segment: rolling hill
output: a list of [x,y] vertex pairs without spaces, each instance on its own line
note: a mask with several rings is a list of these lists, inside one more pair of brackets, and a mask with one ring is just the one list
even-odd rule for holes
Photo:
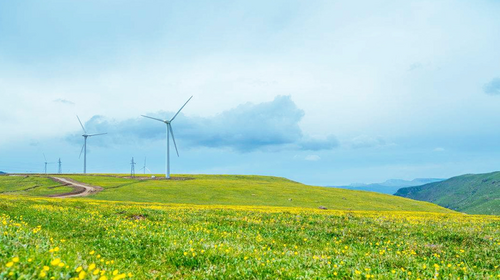
[[420,186],[404,188],[401,189],[394,195],[422,201],[432,202],[447,208],[454,210],[471,214],[489,214],[500,215],[500,172],[494,172],[485,174],[470,174],[454,177],[444,181],[432,183]]
[[[177,204],[219,205],[262,206],[276,206],[287,207],[322,208],[340,210],[406,211],[439,212],[443,213],[452,211],[434,204],[377,193],[332,188],[309,186],[279,177],[259,176],[224,175],[176,175],[177,180],[151,180],[145,177],[127,178],[122,175],[64,175],[65,178],[69,178],[79,182],[102,187],[103,191],[88,197],[89,199],[117,201],[147,202]],[[43,176],[9,176],[0,178],[0,193],[38,196],[53,195],[58,192],[68,192],[67,187],[62,186]]]

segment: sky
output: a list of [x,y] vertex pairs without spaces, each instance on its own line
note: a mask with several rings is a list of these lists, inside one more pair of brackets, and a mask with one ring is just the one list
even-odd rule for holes
[[[170,119],[189,97],[193,97],[172,124],[180,156],[171,153],[172,172],[186,174],[251,174],[281,176],[308,184],[321,185],[379,182],[389,179],[446,178],[467,173],[500,171],[500,1],[481,1],[292,1],[103,1],[102,0],[0,1],[0,170],[11,172],[44,172],[44,155],[49,162],[63,161],[63,172],[83,172],[83,160],[79,156],[83,141],[78,115],[89,133],[108,132],[88,140],[88,172],[130,172],[130,160],[134,156],[137,172],[146,165],[154,173],[164,173],[165,147],[165,125],[140,115]],[[48,172],[57,172],[57,164],[49,163]]]

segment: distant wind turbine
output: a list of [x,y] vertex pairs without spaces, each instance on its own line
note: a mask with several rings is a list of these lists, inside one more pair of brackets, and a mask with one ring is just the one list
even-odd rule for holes
[[180,112],[192,98],[193,97],[192,95],[178,111],[170,120],[164,120],[156,118],[143,115],[140,116],[162,122],[166,124],[166,178],[170,180],[170,169],[169,142],[170,134],[172,134],[172,138],[176,151],[177,155],[179,156],[178,150],[176,144],[174,135],[171,123],[176,117]]
[[58,173],[61,174],[62,172],[62,165],[61,158],[59,158],[58,163]]
[[55,162],[47,162],[47,160],[44,153],[43,152],[44,161],[45,159],[44,164],[44,173],[47,174],[47,166],[48,164],[52,164]]
[[143,170],[143,171],[145,175],[147,170],[148,171],[151,173],[151,171],[148,167],[147,169],[146,162],[146,156],[144,160],[144,166],[139,170]]
[[86,174],[86,150],[87,138],[93,136],[104,135],[108,133],[87,134],[87,133],[83,125],[78,116],[77,117],[77,118],[84,132],[84,134],[82,135],[84,138],[84,143],[81,150],[79,158],[80,158],[83,151],[84,155],[84,166],[83,173]]

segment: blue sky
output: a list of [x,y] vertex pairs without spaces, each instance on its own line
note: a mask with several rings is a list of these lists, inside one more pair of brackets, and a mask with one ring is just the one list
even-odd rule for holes
[[[79,115],[89,129],[110,134],[89,139],[89,172],[127,172],[133,155],[141,166],[145,156],[150,170],[159,173],[163,171],[164,151],[164,126],[141,118],[141,113],[168,118],[192,95],[194,96],[173,125],[181,157],[172,159],[173,173],[221,173],[277,175],[312,184],[327,185],[383,181],[390,178],[449,177],[456,175],[500,170],[500,18],[500,1],[118,1],[1,1],[0,6],[0,131],[0,170],[18,172],[43,170],[43,152],[51,162],[61,157],[66,172],[81,172],[82,162],[78,157],[82,143],[81,130],[75,116]],[[58,170],[54,164],[48,170]]]

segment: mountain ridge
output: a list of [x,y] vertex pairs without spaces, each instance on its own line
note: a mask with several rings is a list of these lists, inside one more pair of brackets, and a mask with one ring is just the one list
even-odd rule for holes
[[439,182],[430,183],[425,185],[402,188],[395,193],[395,195],[412,199],[434,203],[447,208],[458,211],[470,214],[487,214],[500,215],[500,172],[492,172],[481,174],[467,174],[455,177]]
[[405,187],[409,187],[422,185],[434,182],[442,181],[445,179],[431,178],[417,178],[412,180],[394,179],[390,179],[385,181],[381,183],[372,183],[368,184],[362,183],[354,183],[347,186],[330,186],[333,187],[354,190],[369,191],[393,195],[400,189]]

